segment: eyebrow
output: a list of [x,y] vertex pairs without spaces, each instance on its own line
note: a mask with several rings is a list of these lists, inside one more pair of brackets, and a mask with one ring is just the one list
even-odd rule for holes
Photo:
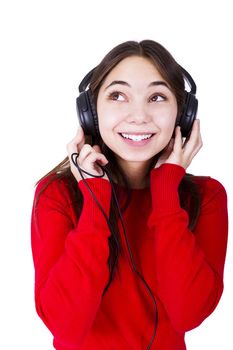
[[[131,89],[131,85],[128,83],[124,81],[120,80],[115,80],[111,82],[104,90],[105,90],[114,85],[118,85],[118,84],[130,87]],[[171,90],[167,83],[164,81],[155,81],[151,82],[148,86],[148,87],[161,85],[166,87],[170,90]]]

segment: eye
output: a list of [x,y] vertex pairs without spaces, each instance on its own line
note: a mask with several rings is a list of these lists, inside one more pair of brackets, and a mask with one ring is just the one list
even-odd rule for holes
[[117,91],[113,91],[115,92],[109,93],[108,98],[115,101],[123,101],[125,100],[123,94]]
[[166,97],[160,94],[154,94],[150,99],[150,101],[155,102],[161,102],[166,100]]

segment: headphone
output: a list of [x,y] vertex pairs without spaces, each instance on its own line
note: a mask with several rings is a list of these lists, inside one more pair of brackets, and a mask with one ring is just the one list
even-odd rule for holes
[[[99,131],[98,122],[98,118],[96,109],[90,89],[87,89],[88,86],[92,77],[93,73],[96,68],[94,68],[84,77],[79,86],[79,91],[80,95],[76,99],[76,106],[79,122],[83,130],[85,135],[90,135],[95,137],[100,135]],[[185,100],[183,109],[181,115],[177,117],[176,127],[178,124],[181,128],[182,137],[188,137],[191,131],[192,126],[197,114],[198,105],[198,101],[195,95],[196,93],[196,84],[191,76],[184,68],[180,66],[183,74],[184,79],[188,84],[190,88],[189,92],[185,90]]]

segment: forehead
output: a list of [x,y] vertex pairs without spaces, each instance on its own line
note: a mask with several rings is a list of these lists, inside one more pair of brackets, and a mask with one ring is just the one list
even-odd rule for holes
[[152,61],[148,58],[137,56],[132,56],[125,58],[118,63],[109,73],[105,79],[106,84],[111,80],[115,79],[119,79],[128,80],[126,79],[134,80],[138,78],[141,80],[154,79],[164,80],[156,67]]

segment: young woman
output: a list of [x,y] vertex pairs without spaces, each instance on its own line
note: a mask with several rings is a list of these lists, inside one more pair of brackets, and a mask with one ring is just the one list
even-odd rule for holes
[[[90,103],[91,117],[96,119],[93,133],[88,131],[80,116],[81,124],[75,137],[67,146],[68,157],[39,182],[35,194],[32,216],[32,248],[35,270],[35,300],[37,312],[54,337],[54,347],[58,350],[147,350],[185,350],[184,333],[196,327],[213,312],[219,301],[223,290],[223,273],[227,241],[227,203],[225,190],[218,181],[210,177],[194,176],[185,172],[202,145],[199,120],[195,119],[195,101],[193,125],[188,137],[184,138],[181,122],[187,104],[185,86],[185,72],[166,49],[154,41],[146,40],[139,43],[131,41],[119,45],[109,52],[101,62],[87,77],[89,90],[83,92]],[[86,113],[85,101],[78,98],[79,114]]]

